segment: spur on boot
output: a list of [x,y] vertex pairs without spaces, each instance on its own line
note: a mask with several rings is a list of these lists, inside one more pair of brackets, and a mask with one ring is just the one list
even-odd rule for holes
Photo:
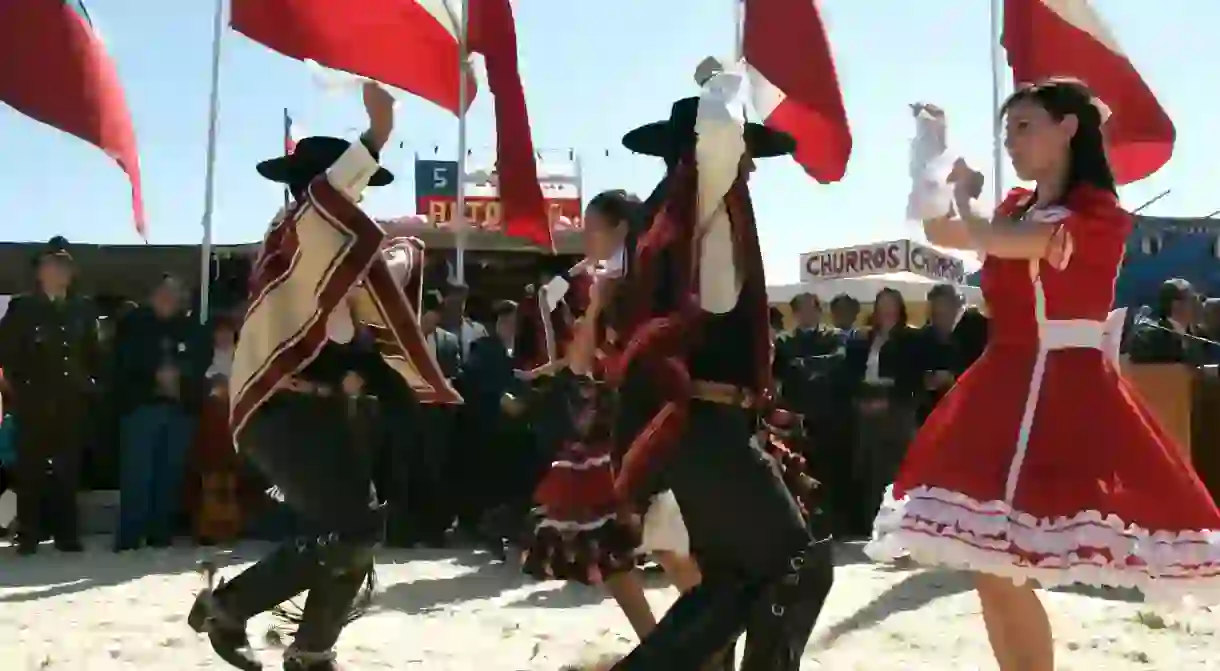
[[[246,671],[262,671],[263,666],[256,658],[249,642],[244,623],[238,622],[226,615],[216,602],[213,588],[209,586],[199,593],[188,615],[188,623],[195,632],[206,634],[213,649],[220,658],[231,666]],[[216,588],[224,585],[222,579]]]

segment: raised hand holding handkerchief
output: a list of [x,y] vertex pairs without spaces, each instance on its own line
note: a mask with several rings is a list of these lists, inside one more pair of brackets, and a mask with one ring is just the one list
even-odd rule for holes
[[911,106],[916,121],[916,133],[911,142],[909,174],[913,181],[907,207],[906,218],[911,221],[920,221],[944,216],[952,210],[953,192],[949,180],[954,161],[948,154],[946,120],[944,111],[933,105],[919,103]]

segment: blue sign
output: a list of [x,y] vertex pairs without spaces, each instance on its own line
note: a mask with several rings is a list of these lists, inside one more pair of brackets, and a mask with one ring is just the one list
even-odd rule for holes
[[415,165],[415,188],[417,201],[441,197],[446,198],[456,198],[459,190],[459,178],[458,163],[454,161],[424,160],[416,160]]

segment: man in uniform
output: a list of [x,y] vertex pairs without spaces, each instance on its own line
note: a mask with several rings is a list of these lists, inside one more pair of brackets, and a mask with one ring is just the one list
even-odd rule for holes
[[[37,284],[35,292],[14,298],[0,323],[0,369],[4,370],[9,392],[8,404],[16,425],[18,518],[20,532],[17,543],[18,554],[29,555],[36,552],[40,541],[51,534],[59,551],[81,552],[76,500],[89,406],[99,360],[97,319],[91,303],[69,293],[74,270],[66,239],[55,237],[42,249],[34,261]],[[43,520],[43,512],[51,513],[50,520]]]

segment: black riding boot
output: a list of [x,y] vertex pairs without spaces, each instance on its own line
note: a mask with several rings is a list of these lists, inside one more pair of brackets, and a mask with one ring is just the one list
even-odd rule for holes
[[367,560],[347,569],[336,568],[320,579],[317,585],[310,589],[292,645],[284,654],[284,671],[340,671],[333,649],[343,628],[360,616],[368,605],[375,586],[372,556],[369,552]]
[[763,585],[757,582],[705,578],[702,583],[681,596],[673,605],[651,633],[627,656],[612,667],[615,671],[701,671],[706,663],[727,646],[744,628],[749,610],[762,593]]
[[254,616],[272,609],[309,588],[315,583],[320,570],[319,544],[316,539],[299,539],[294,542],[283,543],[270,554],[248,568],[230,581],[214,583],[216,566],[206,566],[207,586],[195,599],[187,621],[195,631],[207,634],[214,651],[225,661],[236,668],[253,671],[263,668],[253,655],[246,633],[246,623]]
[[828,537],[811,544],[803,553],[792,558],[787,574],[780,580],[768,587],[763,598],[754,604],[746,631],[746,644],[740,671],[799,671],[801,658],[833,582],[833,567],[832,544]]

